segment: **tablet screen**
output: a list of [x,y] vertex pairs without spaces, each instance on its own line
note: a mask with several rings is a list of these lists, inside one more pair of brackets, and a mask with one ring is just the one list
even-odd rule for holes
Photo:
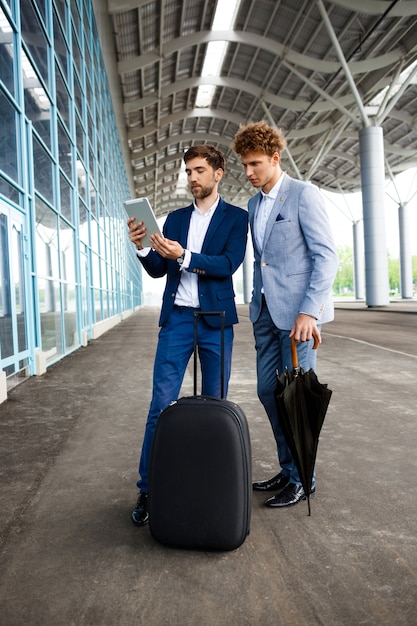
[[151,235],[157,233],[161,234],[161,232],[156,218],[148,198],[138,198],[125,201],[124,205],[129,218],[135,217],[137,222],[142,221],[146,227],[147,231],[146,237],[142,239],[142,246],[147,247],[151,245],[149,239]]

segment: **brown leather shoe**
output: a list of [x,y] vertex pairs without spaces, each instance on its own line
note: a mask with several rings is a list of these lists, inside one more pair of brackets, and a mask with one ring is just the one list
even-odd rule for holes
[[288,485],[289,479],[288,477],[284,475],[281,472],[269,480],[258,482],[253,482],[253,490],[258,491],[277,491],[282,489]]

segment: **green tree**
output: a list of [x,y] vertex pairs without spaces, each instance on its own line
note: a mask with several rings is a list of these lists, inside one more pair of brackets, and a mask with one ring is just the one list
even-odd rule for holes
[[399,295],[401,288],[400,280],[399,259],[397,258],[392,258],[388,252],[388,270],[389,286],[389,290],[391,295]]
[[341,247],[339,246],[337,249],[339,260],[338,272],[335,279],[333,287],[333,291],[335,295],[352,295],[354,290],[354,280],[353,257],[353,252],[351,247],[347,246]]

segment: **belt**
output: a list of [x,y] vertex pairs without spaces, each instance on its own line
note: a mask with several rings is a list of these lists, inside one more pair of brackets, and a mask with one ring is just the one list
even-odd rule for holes
[[201,307],[193,307],[189,306],[175,305],[175,303],[173,307],[175,310],[184,311],[200,311],[201,309]]

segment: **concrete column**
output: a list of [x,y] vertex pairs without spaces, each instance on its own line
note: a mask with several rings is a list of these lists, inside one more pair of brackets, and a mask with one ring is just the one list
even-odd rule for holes
[[385,227],[384,200],[384,160],[383,129],[379,127],[364,127],[359,132],[362,194],[363,210],[365,265],[366,302],[368,306],[384,306],[389,304],[388,266]]
[[361,220],[353,223],[353,240],[354,262],[354,279],[355,299],[361,300],[365,299],[365,281],[364,258],[364,246],[363,225],[363,221]]
[[411,237],[409,213],[409,208],[407,203],[400,203],[399,208],[399,233],[400,255],[400,271],[401,295],[403,299],[413,298],[412,256],[411,249]]
[[242,267],[243,281],[243,293],[244,303],[246,304],[250,302],[252,293],[253,285],[253,268],[254,258],[252,242],[249,236],[248,238],[246,252]]

